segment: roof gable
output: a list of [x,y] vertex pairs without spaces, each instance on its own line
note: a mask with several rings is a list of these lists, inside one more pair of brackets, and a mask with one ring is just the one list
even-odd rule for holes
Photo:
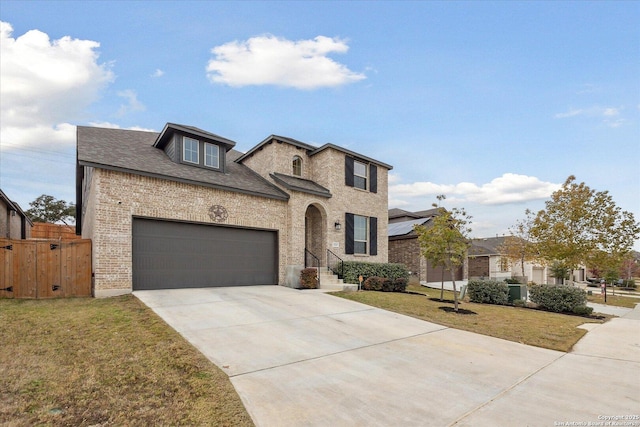
[[184,134],[195,137],[200,140],[217,143],[225,147],[226,152],[230,150],[237,144],[233,141],[228,139],[192,126],[171,123],[167,123],[152,145],[157,148],[163,149],[175,133]]
[[266,145],[273,142],[284,143],[306,150],[308,155],[311,157],[327,149],[333,149],[344,153],[368,163],[372,163],[390,170],[394,167],[387,164],[352,151],[329,143],[322,146],[318,147],[290,138],[277,135],[271,135],[266,138],[237,159],[236,162],[241,163],[244,159],[249,157]]
[[33,222],[26,214],[19,205],[19,204],[9,199],[7,195],[0,189],[0,200],[3,200],[6,205],[8,210],[16,211],[20,217],[24,219],[33,227]]

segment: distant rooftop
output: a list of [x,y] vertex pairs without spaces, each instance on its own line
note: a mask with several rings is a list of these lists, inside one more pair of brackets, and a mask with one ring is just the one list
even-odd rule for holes
[[432,218],[421,218],[417,219],[394,223],[390,223],[388,226],[388,237],[403,236],[408,235],[413,232],[415,225],[422,225],[429,221]]

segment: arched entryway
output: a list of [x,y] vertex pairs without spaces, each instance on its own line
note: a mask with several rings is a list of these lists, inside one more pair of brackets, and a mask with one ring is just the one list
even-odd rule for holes
[[[322,206],[316,204],[312,204],[307,207],[305,214],[305,249],[310,253],[317,257],[321,266],[326,266],[326,234],[327,230],[326,225],[326,212]],[[307,258],[305,264],[309,264]]]

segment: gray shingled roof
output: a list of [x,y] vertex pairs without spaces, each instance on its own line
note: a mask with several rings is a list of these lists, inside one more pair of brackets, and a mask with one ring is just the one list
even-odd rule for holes
[[326,188],[310,180],[278,173],[269,174],[274,180],[290,190],[294,190],[328,198],[332,197],[331,192]]
[[500,255],[500,246],[505,242],[505,237],[493,237],[491,238],[478,238],[472,239],[468,254],[471,256],[496,255]]
[[227,154],[226,169],[224,173],[173,162],[162,150],[152,146],[160,133],[152,132],[77,126],[77,160],[79,165],[115,170],[137,174],[216,188],[224,190],[249,194],[276,199],[287,200],[290,196],[247,167],[234,161],[243,154],[231,149]]
[[226,147],[226,152],[237,144],[233,141],[215,134],[203,130],[196,127],[171,123],[167,123],[164,128],[159,134],[157,139],[153,145],[159,148],[164,148],[165,145],[171,137],[174,131],[179,131],[197,136],[202,139],[213,141],[221,143]]
[[397,208],[393,208],[388,210],[388,215],[389,219],[398,218],[408,216],[406,217],[421,218],[429,218],[434,216],[438,214],[438,213],[441,208],[436,208],[431,209],[413,212],[412,212]]
[[422,225],[429,221],[432,218],[422,218],[418,219],[394,223],[388,223],[388,237],[391,237],[408,235],[413,232],[415,225]]

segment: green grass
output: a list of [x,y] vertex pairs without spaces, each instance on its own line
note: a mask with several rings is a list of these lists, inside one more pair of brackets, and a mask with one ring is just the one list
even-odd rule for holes
[[[417,285],[410,285],[407,289],[408,293],[375,292],[371,291],[347,292],[332,293],[337,296],[446,326],[540,347],[567,352],[587,331],[577,327],[585,323],[602,323],[607,318],[590,318],[554,313],[531,309],[464,302],[460,304],[460,314],[452,311],[453,301],[439,302],[440,290],[430,289]],[[445,291],[444,300],[453,300],[453,292]]]
[[628,308],[635,308],[636,304],[640,304],[640,298],[629,297],[625,296],[616,295],[612,295],[612,292],[609,288],[607,291],[607,299],[605,304],[604,297],[599,294],[588,295],[587,298],[589,302],[609,305]]
[[0,425],[21,426],[44,425],[192,425],[249,426],[253,424],[227,376],[132,295],[108,299],[0,300]]

